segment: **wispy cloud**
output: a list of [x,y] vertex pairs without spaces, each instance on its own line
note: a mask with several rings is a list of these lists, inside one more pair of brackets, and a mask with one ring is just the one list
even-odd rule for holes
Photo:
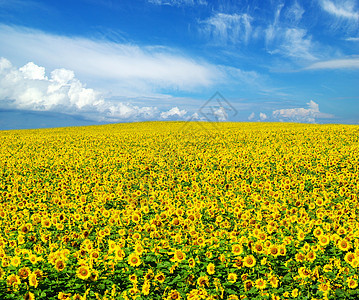
[[337,59],[325,61],[318,62],[314,63],[304,69],[307,70],[313,70],[334,69],[359,69],[359,58],[350,58],[346,59]]
[[94,40],[85,38],[69,37],[54,35],[35,30],[18,27],[12,27],[0,25],[0,53],[6,57],[15,57],[17,49],[22,49],[21,60],[35,61],[51,68],[62,67],[73,70],[83,78],[93,78],[104,81],[115,81],[118,89],[130,89],[134,91],[143,90],[146,94],[164,89],[189,90],[196,88],[209,86],[222,75],[215,66],[186,56],[171,48],[156,46],[141,46],[130,44],[122,44],[100,40]]
[[207,1],[203,0],[148,0],[148,2],[156,5],[160,5],[179,6],[186,6],[203,5],[207,5]]
[[297,24],[301,21],[302,17],[305,12],[305,11],[301,5],[296,1],[294,3],[285,10],[285,18],[292,24]]
[[357,9],[355,7],[355,2],[353,1],[335,1],[335,2],[328,0],[321,0],[320,3],[323,10],[334,16],[339,18],[343,18],[353,20],[359,20],[359,13]]
[[308,103],[307,102],[308,108],[301,108],[281,109],[273,111],[273,116],[275,119],[279,119],[281,121],[289,121],[302,122],[315,123],[317,118],[318,119],[329,118],[333,118],[333,115],[325,113],[320,112],[318,104],[312,100]]
[[355,42],[359,42],[359,37],[350,37],[345,39],[346,41]]
[[[276,9],[273,22],[264,30],[267,50],[269,54],[279,54],[282,56],[297,60],[313,61],[317,58],[315,53],[311,35],[309,35],[306,29],[295,26],[288,27],[287,25],[280,22],[280,18],[284,5],[280,4]],[[296,4],[286,13],[286,17],[295,20],[294,25],[299,21],[304,11],[302,10],[300,6]]]
[[200,32],[209,39],[210,39],[212,43],[220,45],[245,43],[246,44],[249,42],[252,30],[251,22],[252,18],[247,14],[233,14],[217,13],[207,19],[199,21],[200,28]]

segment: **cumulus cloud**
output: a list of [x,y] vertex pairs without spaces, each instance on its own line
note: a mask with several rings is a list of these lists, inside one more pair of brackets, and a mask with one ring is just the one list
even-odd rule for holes
[[174,107],[169,110],[170,111],[162,112],[161,114],[161,118],[164,119],[172,118],[177,117],[181,118],[188,112],[185,110],[181,110],[177,107]]
[[318,104],[312,100],[308,103],[307,102],[308,108],[299,108],[285,109],[281,109],[273,111],[273,117],[280,120],[281,121],[289,121],[302,122],[315,123],[317,118],[330,118],[334,117],[330,114],[320,112]]
[[251,22],[252,18],[247,14],[233,14],[217,13],[205,20],[200,21],[200,30],[204,35],[213,40],[215,44],[237,44],[243,42],[248,43],[252,31]]
[[[105,99],[100,93],[93,89],[87,87],[75,77],[75,72],[63,68],[53,70],[47,77],[45,68],[30,62],[19,68],[12,65],[10,61],[4,58],[0,58],[0,108],[8,108],[24,110],[60,112],[70,114],[79,114],[89,119],[97,121],[114,122],[128,120],[132,121],[139,120],[158,119],[161,113],[157,107],[138,106],[128,102],[116,102]],[[173,116],[183,117],[186,111],[175,107],[170,110],[162,114],[166,118]]]
[[213,113],[213,114],[215,117],[217,121],[226,121],[228,119],[228,115],[225,108],[223,107],[219,107],[219,108],[214,110]]
[[261,111],[259,116],[261,121],[263,121],[267,119],[267,116],[264,112],[263,114]]
[[248,120],[251,120],[249,121],[253,120],[255,117],[255,113],[253,112],[249,115]]

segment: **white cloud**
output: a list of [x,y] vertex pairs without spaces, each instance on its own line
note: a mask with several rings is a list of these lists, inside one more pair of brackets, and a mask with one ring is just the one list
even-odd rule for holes
[[355,42],[359,42],[359,37],[350,37],[345,39],[347,41]]
[[156,5],[160,5],[179,6],[186,6],[203,5],[207,5],[207,1],[203,0],[148,0],[148,2]]
[[276,40],[273,44],[274,50],[267,51],[272,54],[279,54],[295,59],[299,59],[308,61],[312,61],[318,59],[314,53],[314,48],[311,36],[307,36],[307,32],[305,29],[297,28],[277,28],[275,35],[271,38]]
[[215,116],[216,120],[221,121],[226,121],[228,119],[228,115],[225,108],[223,107],[219,107],[219,108],[213,111],[213,115]]
[[280,4],[276,10],[273,23],[269,25],[265,31],[265,40],[268,53],[273,54],[279,54],[294,59],[307,60],[311,61],[316,59],[316,55],[314,53],[314,47],[311,36],[307,34],[307,30],[293,25],[299,22],[304,11],[298,4],[294,4],[285,15],[287,18],[292,19],[290,27],[282,25],[280,21],[280,16],[284,5]]
[[200,29],[203,34],[209,38],[216,44],[222,45],[229,44],[248,43],[251,35],[252,29],[251,22],[252,18],[247,14],[233,14],[217,13],[205,20],[200,21]]
[[[220,78],[226,77],[215,66],[208,63],[190,58],[174,49],[157,46],[139,46],[131,44],[122,44],[101,40],[95,40],[84,38],[59,36],[25,28],[0,25],[0,53],[18,64],[23,64],[29,61],[34,61],[48,68],[56,69],[61,68],[74,70],[78,77],[94,83],[100,82],[104,83],[113,82],[112,87],[118,91],[129,91],[143,95],[160,92],[164,89],[185,90],[187,91],[210,86]],[[38,74],[40,76],[41,70],[37,70]]]
[[260,120],[263,121],[267,119],[267,115],[264,113],[260,112]]
[[278,119],[282,121],[288,121],[302,122],[315,123],[317,118],[331,118],[334,116],[333,115],[325,113],[320,112],[319,109],[319,105],[315,102],[312,99],[308,104],[307,102],[308,108],[301,108],[285,109],[281,109],[273,111],[273,117]]
[[322,0],[320,2],[322,9],[331,14],[339,18],[342,18],[354,20],[359,20],[359,14],[358,10],[355,9],[355,2],[353,1],[335,1],[335,2],[327,0]]
[[169,110],[170,111],[162,112],[161,114],[161,118],[163,119],[167,119],[171,117],[177,117],[181,118],[188,112],[185,110],[181,110],[177,107],[174,107]]
[[253,120],[255,117],[255,113],[253,112],[249,115],[248,120],[251,120],[249,121]]
[[[65,69],[56,69],[51,72],[49,77],[47,77],[45,68],[37,65],[32,62],[28,63],[21,68],[17,68],[12,65],[10,61],[4,58],[0,58],[0,107],[27,110],[60,112],[70,114],[79,114],[89,119],[100,121],[113,121],[158,119],[159,117],[159,111],[157,107],[142,107],[128,103],[110,101],[105,99],[99,92],[87,87],[76,78],[73,71]],[[174,114],[177,112],[181,118],[186,111],[180,111],[176,107],[177,111],[172,109],[168,114]]]
[[304,69],[308,70],[312,70],[331,69],[359,69],[359,58],[351,58],[347,59],[341,59],[331,60],[319,62],[314,63],[306,68]]
[[291,24],[295,24],[300,22],[305,11],[298,3],[299,2],[294,2],[292,6],[288,7],[286,10],[285,16]]

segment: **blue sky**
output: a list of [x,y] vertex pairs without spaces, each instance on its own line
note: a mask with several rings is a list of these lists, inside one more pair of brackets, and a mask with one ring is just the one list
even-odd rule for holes
[[48,127],[153,120],[275,121],[288,121],[318,123],[359,123],[359,0],[269,1],[146,0],[138,1],[84,0],[72,1],[0,0],[0,129]]

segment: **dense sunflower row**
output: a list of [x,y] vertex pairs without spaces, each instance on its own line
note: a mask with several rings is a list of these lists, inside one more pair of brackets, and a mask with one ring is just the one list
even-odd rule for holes
[[358,299],[359,235],[358,217],[359,165],[359,126],[257,123],[210,123],[150,122],[101,126],[0,132],[0,299],[272,299]]

